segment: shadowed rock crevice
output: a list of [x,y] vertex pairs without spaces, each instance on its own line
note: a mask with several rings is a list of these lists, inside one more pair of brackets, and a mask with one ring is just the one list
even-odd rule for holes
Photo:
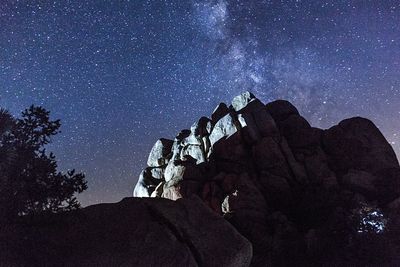
[[[345,120],[327,130],[312,127],[288,101],[278,100],[265,105],[252,94],[247,92],[234,98],[230,107],[223,103],[218,105],[209,119],[203,117],[188,130],[181,131],[174,140],[167,141],[167,147],[162,140],[157,142],[151,152],[152,157],[167,164],[159,166],[161,175],[155,177],[151,173],[154,164],[147,167],[141,175],[134,191],[136,197],[162,197],[174,200],[196,195],[216,213],[222,215],[241,233],[252,242],[254,250],[253,265],[259,266],[317,261],[319,249],[331,251],[347,245],[348,238],[357,239],[358,224],[366,221],[362,216],[373,210],[385,211],[385,221],[396,221],[389,208],[400,195],[400,168],[394,151],[374,124],[369,120],[357,117]],[[340,265],[340,259],[330,259]],[[390,232],[386,224],[385,232]]]

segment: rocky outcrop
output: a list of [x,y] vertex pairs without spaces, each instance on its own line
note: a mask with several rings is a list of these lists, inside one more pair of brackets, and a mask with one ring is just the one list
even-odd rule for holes
[[40,216],[31,221],[25,217],[17,224],[0,227],[0,266],[181,266],[249,266],[252,256],[252,245],[234,229],[229,223],[206,207],[198,197],[192,197],[174,202],[166,199],[149,199],[127,198],[118,203],[94,205],[75,212],[45,216]]
[[[367,219],[356,217],[363,215],[365,210],[386,216],[380,227],[385,228],[391,214],[399,214],[393,211],[400,196],[400,168],[395,153],[378,129],[371,121],[363,118],[353,118],[345,120],[327,130],[312,127],[299,113],[297,109],[287,101],[279,100],[265,105],[252,94],[247,92],[234,98],[230,107],[223,103],[217,106],[210,118],[202,118],[189,129],[181,131],[174,140],[164,141],[167,145],[157,143],[150,154],[148,166],[141,175],[134,191],[134,196],[145,197],[162,197],[174,200],[195,195],[201,198],[215,213],[225,217],[237,230],[252,242],[254,251],[252,262],[254,266],[284,265],[290,262],[297,264],[333,247],[332,240],[347,242],[338,233],[355,234]],[[345,246],[338,241],[336,247]]]

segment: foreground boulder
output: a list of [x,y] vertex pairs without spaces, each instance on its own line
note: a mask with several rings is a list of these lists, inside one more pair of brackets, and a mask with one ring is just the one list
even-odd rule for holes
[[24,218],[17,224],[0,227],[0,266],[249,266],[252,256],[252,245],[243,237],[226,221],[215,214],[196,197],[174,201],[164,199],[149,199],[127,198],[118,203],[112,204],[101,204],[87,207],[76,212],[38,217],[31,220]]
[[396,211],[400,197],[400,167],[394,151],[376,126],[367,119],[357,117],[345,120],[327,130],[312,127],[291,103],[279,99],[265,105],[251,93],[247,92],[234,98],[231,105],[219,104],[209,119],[202,117],[203,125],[201,135],[185,129],[177,135],[170,151],[165,151],[166,158],[157,161],[169,163],[160,167],[159,177],[141,175],[133,195],[141,197],[161,197],[173,200],[196,195],[217,214],[221,215],[253,244],[252,266],[316,265],[328,263],[332,265],[399,264],[399,253],[395,244],[400,244],[399,235],[400,212]]

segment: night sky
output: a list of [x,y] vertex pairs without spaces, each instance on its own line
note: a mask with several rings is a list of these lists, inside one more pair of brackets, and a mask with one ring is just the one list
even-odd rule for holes
[[101,202],[114,202],[131,195],[140,171],[145,165],[149,151],[159,137],[173,138],[178,131],[188,127],[202,115],[208,116],[219,102],[229,102],[237,94],[249,90],[265,102],[280,98],[292,101],[313,126],[327,128],[345,118],[358,115],[370,118],[381,130],[400,156],[400,1],[381,0],[365,1],[296,1],[238,0],[200,1],[180,0],[170,1],[112,0],[106,1],[62,0],[58,1],[12,0],[0,0],[0,107],[5,107],[16,115],[31,104],[41,105],[51,111],[53,117],[62,119],[62,132],[54,138],[49,150],[54,151],[62,169],[74,168],[86,172],[89,189],[79,197],[83,205]]

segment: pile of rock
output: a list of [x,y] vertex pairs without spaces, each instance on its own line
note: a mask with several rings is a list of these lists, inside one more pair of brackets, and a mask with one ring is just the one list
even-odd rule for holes
[[[189,129],[181,131],[174,140],[161,139],[156,142],[149,155],[146,168],[142,171],[134,191],[134,197],[160,197],[175,200],[197,195],[215,212],[222,215],[234,225],[236,229],[252,242],[254,251],[253,264],[258,265],[272,264],[283,253],[294,260],[300,255],[317,253],[323,246],[319,241],[340,222],[347,223],[361,206],[373,207],[389,217],[396,213],[390,207],[398,206],[400,193],[400,168],[394,151],[374,124],[369,120],[357,117],[345,120],[327,130],[312,127],[289,102],[280,100],[265,105],[252,94],[246,92],[234,98],[230,107],[223,103],[217,106],[210,118],[202,117]],[[287,255],[289,250],[294,255]]]

